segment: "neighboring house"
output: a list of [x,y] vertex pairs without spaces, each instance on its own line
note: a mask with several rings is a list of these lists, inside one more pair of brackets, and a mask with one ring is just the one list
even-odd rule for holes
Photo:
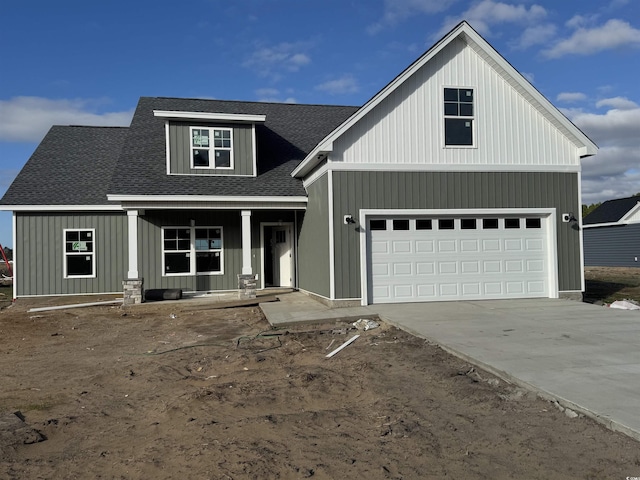
[[611,266],[640,267],[640,196],[631,197],[606,201],[583,219],[584,253],[584,263],[588,266]]
[[217,291],[237,289],[239,274],[258,276],[258,287],[292,286],[335,305],[444,300],[579,296],[584,289],[580,225],[563,221],[563,214],[580,211],[580,159],[595,154],[598,148],[464,21],[360,108],[168,98],[141,98],[129,128],[53,127],[0,202],[14,213],[16,296],[77,294],[122,291],[122,280],[143,278],[145,288],[180,288],[186,291]]

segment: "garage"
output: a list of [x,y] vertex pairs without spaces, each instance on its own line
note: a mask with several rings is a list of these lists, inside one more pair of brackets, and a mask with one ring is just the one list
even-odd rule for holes
[[526,298],[555,296],[555,272],[551,271],[550,260],[553,253],[549,215],[528,213],[522,215],[517,213],[470,215],[370,215],[366,220],[367,303],[390,303],[459,300]]

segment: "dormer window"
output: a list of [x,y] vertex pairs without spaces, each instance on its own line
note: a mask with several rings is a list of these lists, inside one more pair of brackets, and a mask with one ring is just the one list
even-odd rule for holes
[[191,147],[191,156],[192,168],[221,169],[233,169],[233,136],[232,129],[228,128],[200,127],[190,127]]
[[473,138],[474,108],[474,94],[473,89],[463,88],[444,88],[444,128],[445,146],[474,146]]

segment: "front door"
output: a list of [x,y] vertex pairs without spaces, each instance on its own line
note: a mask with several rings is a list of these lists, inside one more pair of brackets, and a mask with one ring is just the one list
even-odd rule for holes
[[290,226],[278,226],[272,228],[272,235],[271,242],[273,254],[272,260],[273,262],[273,282],[275,286],[288,287],[292,287],[292,235]]

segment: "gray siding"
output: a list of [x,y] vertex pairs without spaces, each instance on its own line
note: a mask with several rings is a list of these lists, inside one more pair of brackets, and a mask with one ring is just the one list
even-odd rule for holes
[[327,297],[330,297],[329,268],[329,235],[328,178],[326,174],[308,187],[308,200],[307,209],[299,223],[300,235],[299,239],[298,272],[299,288]]
[[[44,213],[34,214],[16,213],[16,242],[17,296],[78,294],[93,293],[122,292],[122,280],[126,277],[128,253],[127,240],[127,217],[124,213],[84,213],[80,214]],[[96,278],[76,279],[63,279],[64,244],[63,231],[72,228],[95,229]]]
[[558,262],[559,291],[581,290],[581,272],[579,231],[575,225],[561,223],[561,213],[566,212],[576,212],[578,208],[578,173],[468,172],[334,172],[334,230],[336,298],[361,298],[360,278],[359,225],[343,225],[343,214],[352,213],[356,219],[360,209],[407,209],[411,208],[426,209],[521,208],[555,208],[557,212]]
[[[237,210],[231,211],[208,210],[174,211],[147,211],[145,215],[138,219],[139,237],[138,245],[139,253],[139,261],[145,289],[170,288],[180,288],[187,291],[237,290],[237,275],[242,272],[242,251],[241,212]],[[221,226],[223,230],[223,275],[195,275],[163,276],[162,265],[162,227],[174,226],[179,227],[188,227],[192,218],[197,226]],[[252,267],[254,275],[261,271],[260,222],[294,222],[294,213],[289,211],[253,211],[251,219]]]
[[585,266],[609,266],[640,267],[640,262],[636,261],[640,258],[640,224],[625,225],[583,229],[584,242],[585,262]]
[[[171,122],[169,126],[170,172],[176,174],[207,175],[254,175],[253,158],[253,138],[251,125],[226,125],[218,124],[214,125],[198,123],[176,122]],[[233,145],[234,169],[230,170],[216,169],[191,169],[191,145],[189,132],[191,126],[233,128]]]

